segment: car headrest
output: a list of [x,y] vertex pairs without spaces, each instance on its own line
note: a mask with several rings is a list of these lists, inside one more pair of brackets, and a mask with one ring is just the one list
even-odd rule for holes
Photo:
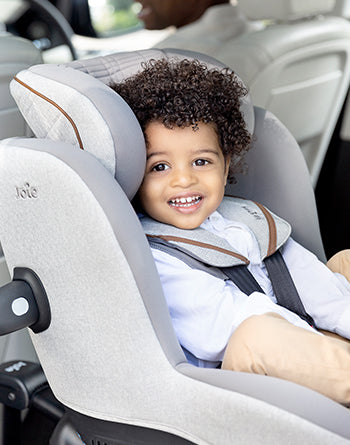
[[[169,58],[196,58],[212,67],[224,68],[222,64],[214,59],[204,55],[192,52],[175,50],[152,50],[154,49],[120,53],[83,60],[61,65],[36,65],[18,73],[11,83],[11,92],[22,114],[36,137],[66,142],[89,152],[99,159],[104,166],[113,174],[127,195],[131,199],[139,188],[143,177],[146,159],[145,143],[141,128],[133,112],[122,98],[107,85],[113,82],[119,82],[141,70],[143,62],[150,59]],[[242,111],[249,131],[254,132],[254,114],[251,99],[247,95],[242,102]]]
[[347,19],[349,19],[350,17],[350,0],[336,0],[334,10],[332,11],[332,15],[334,15],[346,18]]
[[280,21],[286,21],[293,20],[329,13],[334,9],[336,0],[277,0],[266,0],[258,2],[255,0],[243,0],[239,2],[239,9],[251,20],[263,20],[268,19]]

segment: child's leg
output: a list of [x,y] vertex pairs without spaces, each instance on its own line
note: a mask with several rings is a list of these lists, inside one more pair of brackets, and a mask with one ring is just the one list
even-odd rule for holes
[[249,372],[277,377],[300,384],[315,390],[343,404],[350,405],[350,342],[340,337],[321,335],[293,325],[277,314],[270,313],[262,315],[253,316],[244,321],[236,330],[231,337],[227,346],[223,361],[222,368],[236,371]]
[[327,263],[327,265],[333,272],[337,272],[340,273],[346,277],[349,282],[350,280],[350,249],[346,249],[348,250],[343,250],[337,253],[333,256],[330,259]]

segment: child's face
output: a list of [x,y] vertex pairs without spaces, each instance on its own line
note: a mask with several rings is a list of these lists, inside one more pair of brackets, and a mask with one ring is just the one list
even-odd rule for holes
[[223,198],[228,173],[229,161],[225,162],[216,131],[212,125],[199,123],[198,130],[194,131],[191,127],[168,129],[160,122],[152,122],[146,126],[147,148],[147,159],[146,170],[142,185],[139,190],[139,196],[141,204],[146,213],[154,219],[184,229],[192,229],[198,227],[211,213],[217,209]]

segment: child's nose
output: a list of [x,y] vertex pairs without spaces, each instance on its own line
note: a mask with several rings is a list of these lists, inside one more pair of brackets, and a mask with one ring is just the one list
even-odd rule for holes
[[190,168],[179,168],[173,170],[171,185],[174,187],[176,186],[183,187],[188,187],[197,182],[197,179],[194,171]]

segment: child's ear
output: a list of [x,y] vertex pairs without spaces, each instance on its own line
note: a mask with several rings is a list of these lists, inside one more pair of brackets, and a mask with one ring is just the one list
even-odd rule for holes
[[227,183],[227,181],[229,173],[231,161],[231,156],[227,156],[225,159],[225,170],[224,174],[225,182],[225,186]]

